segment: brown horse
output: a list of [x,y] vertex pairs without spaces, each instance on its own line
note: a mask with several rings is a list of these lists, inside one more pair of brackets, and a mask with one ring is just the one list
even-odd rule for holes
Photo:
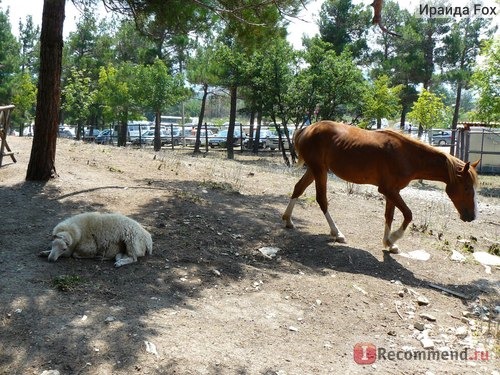
[[[331,229],[331,234],[337,242],[345,242],[345,237],[338,229],[328,212],[328,205],[326,192],[328,171],[347,181],[359,184],[371,184],[377,186],[379,192],[386,197],[384,244],[391,252],[398,253],[398,248],[394,243],[402,237],[412,218],[412,213],[400,195],[400,190],[406,187],[412,180],[421,179],[445,182],[446,192],[454,204],[463,221],[473,221],[477,214],[477,206],[475,189],[478,181],[475,169],[480,160],[471,165],[421,142],[391,130],[369,131],[340,123],[329,121],[322,121],[296,131],[294,138],[294,145],[299,157],[299,165],[305,163],[308,169],[296,185],[286,210],[282,217],[289,229],[294,227],[291,217],[294,206],[298,198],[311,183],[315,181],[316,199]],[[401,211],[404,219],[400,229],[390,232],[394,216],[395,206]]]

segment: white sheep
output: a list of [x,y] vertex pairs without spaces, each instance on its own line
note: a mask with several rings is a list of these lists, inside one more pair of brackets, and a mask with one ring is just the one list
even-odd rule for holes
[[56,261],[59,257],[90,258],[98,258],[104,260],[115,259],[115,268],[138,261],[137,257],[152,253],[152,236],[139,223],[121,214],[92,212],[75,215],[59,223],[53,230],[52,250],[41,251],[40,256],[47,256],[49,261]]

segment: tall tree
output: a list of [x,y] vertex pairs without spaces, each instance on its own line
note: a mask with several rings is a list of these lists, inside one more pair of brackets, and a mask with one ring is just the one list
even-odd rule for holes
[[63,26],[65,14],[65,0],[44,0],[40,46],[40,65],[34,135],[30,158],[27,171],[26,179],[46,181],[57,175],[55,165],[56,147],[59,117],[61,89],[60,84],[62,60],[63,34]]
[[200,152],[201,139],[200,139],[203,121],[204,121],[205,111],[207,98],[209,94],[209,87],[215,85],[217,78],[216,74],[217,68],[215,65],[216,58],[214,49],[209,46],[198,48],[194,56],[190,59],[188,59],[187,66],[187,79],[193,84],[201,85],[203,91],[200,110],[199,111],[196,137],[194,151],[195,154]]
[[377,129],[381,129],[381,120],[384,118],[392,118],[401,110],[400,97],[400,93],[404,86],[400,85],[394,87],[390,87],[390,81],[388,76],[382,75],[375,80],[370,88],[365,92],[364,99],[364,109],[363,113],[365,118],[369,121],[371,119],[376,119]]
[[[79,139],[82,133],[84,123],[87,119],[90,113],[90,108],[95,99],[96,91],[92,86],[90,77],[87,76],[85,71],[78,70],[76,67],[72,67],[71,73],[63,90],[64,104],[63,102],[62,109],[66,112],[70,119],[76,122],[77,126],[77,131],[76,138]],[[91,126],[91,130],[94,131],[93,126]]]
[[99,75],[99,87],[97,95],[97,100],[103,105],[103,115],[106,121],[118,121],[120,128],[118,138],[118,146],[125,146],[127,141],[127,127],[129,118],[136,108],[136,98],[134,95],[134,83],[138,82],[136,77],[137,73],[137,68],[133,64],[125,62],[116,67],[110,63],[107,67],[101,67]]
[[37,47],[40,31],[40,27],[33,25],[33,20],[31,15],[28,15],[24,24],[19,20],[19,40],[21,47],[21,73],[28,72],[34,74],[36,70],[38,60],[38,56],[36,54],[38,51]]
[[19,64],[19,45],[16,40],[11,31],[11,25],[9,19],[9,12],[4,12],[0,9],[0,88],[0,104],[10,104],[12,96],[12,82],[14,75],[18,70]]
[[136,85],[139,95],[139,101],[147,108],[153,111],[155,115],[155,125],[154,150],[159,151],[161,147],[160,131],[161,115],[162,111],[188,96],[189,91],[184,88],[183,79],[181,75],[172,76],[169,72],[167,67],[162,60],[156,59],[152,65],[138,67],[138,80]]
[[361,111],[362,101],[360,100],[365,90],[365,82],[361,70],[354,64],[350,51],[343,51],[339,56],[328,44],[315,37],[308,48],[305,59],[309,66],[298,73],[298,78],[301,82],[300,86],[302,99],[308,106],[305,113],[314,114],[316,118],[342,120]]
[[13,89],[13,94],[12,103],[17,107],[13,114],[20,126],[19,131],[20,136],[23,136],[24,124],[31,124],[34,118],[37,92],[35,83],[31,75],[26,72],[18,75],[16,77]]
[[408,116],[411,120],[419,124],[419,127],[427,131],[433,127],[440,126],[443,122],[445,114],[445,107],[440,97],[433,93],[425,89],[423,89],[419,96],[417,101],[413,105],[412,109]]
[[331,44],[335,52],[339,54],[347,48],[351,51],[353,57],[358,58],[362,57],[364,53],[368,51],[367,39],[367,35],[371,21],[371,11],[365,8],[363,4],[354,5],[351,0],[326,0],[322,5],[318,24],[321,38],[322,40]]
[[496,122],[500,124],[500,40],[491,40],[486,43],[482,52],[484,59],[476,68],[472,78],[473,86],[478,90],[479,96],[477,104],[477,110],[474,117],[481,121],[488,123]]
[[[444,44],[440,49],[439,61],[445,72],[444,79],[455,85],[456,91],[456,96],[451,129],[456,129],[459,117],[462,93],[463,89],[467,88],[470,83],[477,56],[480,50],[481,42],[491,36],[495,29],[490,27],[491,20],[484,18],[476,18],[464,17],[459,21],[454,23],[449,34],[445,36],[443,40]],[[452,136],[450,152],[454,154],[455,132],[452,132]]]

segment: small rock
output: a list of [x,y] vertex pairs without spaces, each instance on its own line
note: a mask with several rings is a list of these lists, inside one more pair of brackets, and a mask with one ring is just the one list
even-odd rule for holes
[[403,290],[401,290],[398,292],[398,296],[400,297],[404,297],[404,293],[405,294]]
[[459,262],[464,262],[466,259],[466,257],[459,252],[455,250],[452,250],[452,254],[450,258],[451,260]]
[[419,315],[420,317],[429,321],[436,321],[436,317],[435,317],[432,315],[428,313],[420,313]]
[[420,331],[422,331],[426,328],[425,327],[424,323],[420,322],[415,322],[413,325],[414,328]]
[[455,331],[455,336],[460,339],[467,337],[468,333],[468,328],[465,326],[459,326]]
[[106,316],[105,323],[108,324],[116,320],[115,317],[111,316],[108,316],[107,318]]
[[60,375],[60,372],[57,370],[45,370],[40,374],[43,375]]
[[281,249],[277,247],[262,247],[258,249],[258,250],[265,258],[270,259],[274,258],[276,255]]
[[316,299],[316,301],[315,301],[318,306],[322,305],[322,301],[320,299]]
[[418,296],[417,301],[418,305],[423,306],[427,306],[429,303],[429,301],[425,296],[421,295],[422,296]]
[[294,332],[298,332],[298,328],[294,326],[290,326],[289,325],[288,330]]
[[396,336],[397,334],[395,330],[390,330],[387,334],[390,336]]
[[159,355],[157,351],[156,346],[154,343],[148,341],[144,341],[144,343],[146,347],[146,351],[149,353],[153,354],[158,357]]
[[427,337],[424,338],[420,340],[420,341],[424,349],[432,349],[434,348],[434,344],[433,340]]
[[219,277],[221,276],[221,272],[216,269],[213,269],[212,271],[214,275],[218,276]]

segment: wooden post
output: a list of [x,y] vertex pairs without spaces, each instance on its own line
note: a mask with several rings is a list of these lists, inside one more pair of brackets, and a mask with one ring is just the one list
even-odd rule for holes
[[[18,162],[15,158],[14,154],[8,145],[6,138],[9,132],[10,122],[10,112],[16,107],[13,105],[6,106],[1,106],[0,109],[0,168],[2,165],[4,155],[5,156],[10,156],[14,162]],[[7,152],[4,151],[7,150]]]

